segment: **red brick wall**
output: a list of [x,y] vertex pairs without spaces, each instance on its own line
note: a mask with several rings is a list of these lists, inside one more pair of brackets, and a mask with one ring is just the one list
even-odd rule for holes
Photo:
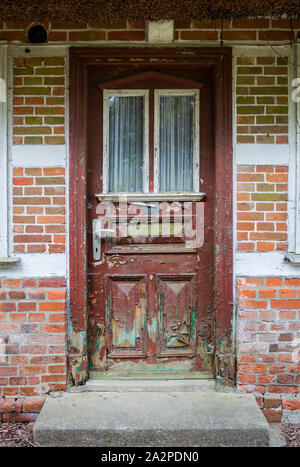
[[[175,41],[221,41],[222,37],[226,41],[258,42],[273,41],[278,42],[289,41],[295,37],[300,29],[300,20],[294,21],[294,31],[291,35],[290,28],[290,21],[285,19],[248,19],[228,21],[223,21],[223,33],[222,30],[222,24],[220,20],[214,21],[195,21],[191,22],[181,21],[175,21]],[[72,42],[85,41],[141,41],[145,40],[145,23],[141,21],[135,22],[123,22],[119,24],[115,24],[105,23],[87,25],[79,22],[76,24],[70,24],[48,23],[43,25],[48,31],[48,42],[61,42],[68,41]],[[17,24],[12,22],[0,23],[0,40],[27,42],[27,37],[26,31],[30,24]]]
[[283,251],[287,250],[287,212],[288,170],[288,166],[241,166],[237,166],[237,248],[242,251]]
[[[21,279],[0,279],[0,333],[1,343],[5,342],[6,362],[0,362],[0,420],[6,421],[15,420],[27,421],[35,418],[43,403],[43,393],[66,390],[66,280],[61,278],[26,278]],[[22,416],[21,412],[26,412]]]
[[17,253],[61,253],[65,252],[65,169],[61,167],[36,168],[23,168],[19,167],[14,169],[13,174],[13,216],[14,250]]
[[288,57],[244,57],[237,57],[236,95],[237,115],[237,143],[251,143],[288,144]]
[[[219,41],[223,38],[224,41],[248,41],[254,42],[269,41],[291,41],[290,24],[289,20],[263,19],[256,19],[246,19],[227,21],[223,21],[223,34],[221,20],[213,21],[195,21],[190,23],[180,22],[175,22],[175,40],[179,40],[190,41],[194,40],[199,41]],[[300,21],[295,21],[295,31],[300,28]]]
[[[236,58],[236,69],[237,143],[265,143],[288,144],[288,57],[263,57],[241,56]],[[65,144],[65,57],[14,57],[14,144]],[[64,37],[59,40],[79,41],[102,40],[115,41],[145,40],[144,23],[125,24],[110,26],[106,24],[100,25],[98,29],[86,29],[81,25],[71,25],[66,32],[67,25],[52,25],[49,38]],[[221,32],[220,22],[194,22],[187,24],[176,23],[175,38],[180,41],[219,41]],[[263,37],[257,27],[257,21],[248,20],[249,32],[243,27],[246,21],[224,23],[223,39],[241,41],[246,40],[261,41]],[[285,21],[272,21],[272,25],[283,29],[269,30],[275,41],[276,34],[284,40],[288,40],[290,32]],[[13,34],[26,40],[25,31],[4,29],[0,33],[0,37],[7,35],[8,40],[12,40]],[[272,26],[270,20],[264,20],[265,29]]]
[[14,144],[65,144],[65,57],[48,57],[44,58],[32,57],[24,58],[18,57],[14,59],[14,100],[13,104],[14,122]]
[[258,394],[258,401],[268,419],[272,421],[280,421],[283,409],[293,410],[300,409],[300,399],[294,399],[299,394],[300,380],[300,278],[260,277],[254,278],[244,277],[237,280],[238,303],[238,371],[237,376],[238,390],[245,392],[254,392]]

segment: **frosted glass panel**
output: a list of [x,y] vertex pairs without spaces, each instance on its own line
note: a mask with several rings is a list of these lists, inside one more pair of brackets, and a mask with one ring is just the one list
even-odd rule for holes
[[192,191],[193,189],[193,126],[194,106],[195,104],[193,96],[160,96],[160,140],[159,144],[160,160],[160,191]]
[[114,96],[109,98],[109,192],[137,192],[142,191],[143,185],[143,126],[144,100],[142,96],[131,97],[118,97]]

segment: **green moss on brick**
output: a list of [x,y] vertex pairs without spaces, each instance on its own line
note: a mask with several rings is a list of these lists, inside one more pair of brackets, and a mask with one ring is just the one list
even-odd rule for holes
[[288,124],[288,116],[282,115],[284,116],[276,116],[276,124],[284,124],[284,125]]
[[17,135],[34,135],[47,134],[51,134],[52,132],[51,128],[50,127],[42,126],[30,126],[26,127],[15,127],[14,130],[14,134]]
[[260,97],[258,96],[257,99],[257,104],[274,104],[275,99],[273,99],[275,98],[270,96],[266,96]]
[[273,124],[274,122],[274,117],[272,116],[257,116],[256,119],[256,123],[259,124]]
[[238,96],[236,100],[236,103],[241,105],[254,104],[255,102],[255,98],[252,96]]
[[44,120],[45,123],[48,124],[54,125],[59,124],[64,124],[65,120],[65,118],[63,117],[56,117],[53,116],[49,117],[45,117]]
[[241,57],[237,57],[237,64],[240,65],[255,65],[255,62],[256,58],[254,57],[247,57],[243,56]]
[[237,114],[263,114],[264,112],[264,107],[262,106],[238,106],[237,109]]
[[288,114],[288,106],[267,106],[266,109],[266,113],[269,114]]
[[287,199],[287,194],[283,193],[252,193],[251,196],[252,201],[274,201],[272,202],[281,201],[286,201]]
[[45,107],[36,107],[35,111],[36,115],[64,115],[65,111],[64,107],[49,107],[43,106]]
[[25,65],[33,67],[34,66],[38,66],[42,64],[42,58],[36,57],[28,57],[26,58],[25,59]]
[[42,117],[25,117],[25,121],[26,125],[41,125],[43,124],[43,120]]
[[58,145],[61,144],[65,144],[65,137],[63,136],[46,136],[45,139],[45,143],[48,144]]
[[258,183],[257,186],[257,191],[266,192],[274,192],[275,190],[275,186],[274,184],[266,183]]
[[250,88],[250,94],[253,95],[288,95],[288,87],[284,86],[263,86],[257,87],[259,86],[255,86]]
[[253,76],[237,76],[237,84],[240,85],[251,85],[255,84],[255,77]]
[[43,83],[43,78],[41,77],[25,77],[24,80],[24,85],[42,85]]
[[35,74],[38,75],[64,75],[65,71],[66,70],[62,67],[39,67],[35,69]]
[[262,73],[262,67],[238,67],[237,69],[237,73],[240,75],[249,74],[257,75]]
[[47,105],[64,105],[65,102],[64,97],[47,97]]
[[24,140],[24,143],[27,144],[41,144],[43,143],[43,139],[42,137],[34,136],[28,136],[28,137],[26,136]]
[[44,58],[44,65],[47,66],[62,66],[65,64],[65,60],[64,57],[48,57]]
[[277,84],[280,85],[287,85],[288,83],[288,78],[284,76],[285,77],[279,76],[277,78]]
[[14,70],[14,76],[27,75],[32,75],[33,73],[33,68],[31,67],[22,67],[24,68],[15,67]]
[[249,89],[248,87],[238,86],[236,89],[236,94],[239,95],[248,95],[249,93]]
[[45,77],[44,80],[45,85],[64,85],[65,83],[65,79],[62,75],[61,77]]
[[17,95],[38,95],[36,96],[43,95],[50,95],[51,93],[51,88],[49,87],[39,87],[33,86],[31,87],[18,87],[14,89],[14,94]]

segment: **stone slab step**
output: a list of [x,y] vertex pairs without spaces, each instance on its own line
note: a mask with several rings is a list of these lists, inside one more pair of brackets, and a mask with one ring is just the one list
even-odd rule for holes
[[85,385],[72,388],[71,391],[76,393],[81,392],[210,392],[215,391],[216,387],[215,380],[210,379],[204,380],[190,380],[186,379],[182,380],[139,380],[141,379],[133,380],[112,380],[90,379]]
[[196,392],[85,392],[83,393],[67,393],[62,397],[56,398],[48,397],[34,427],[34,441],[39,446],[54,446],[139,447],[218,446],[269,446],[269,425],[257,405],[254,396],[234,393]]

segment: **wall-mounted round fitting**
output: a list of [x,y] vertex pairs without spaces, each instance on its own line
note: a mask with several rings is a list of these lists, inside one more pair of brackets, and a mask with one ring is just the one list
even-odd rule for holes
[[38,25],[31,26],[28,31],[28,38],[31,43],[45,43],[47,40],[47,32],[45,28],[41,25],[37,24]]

